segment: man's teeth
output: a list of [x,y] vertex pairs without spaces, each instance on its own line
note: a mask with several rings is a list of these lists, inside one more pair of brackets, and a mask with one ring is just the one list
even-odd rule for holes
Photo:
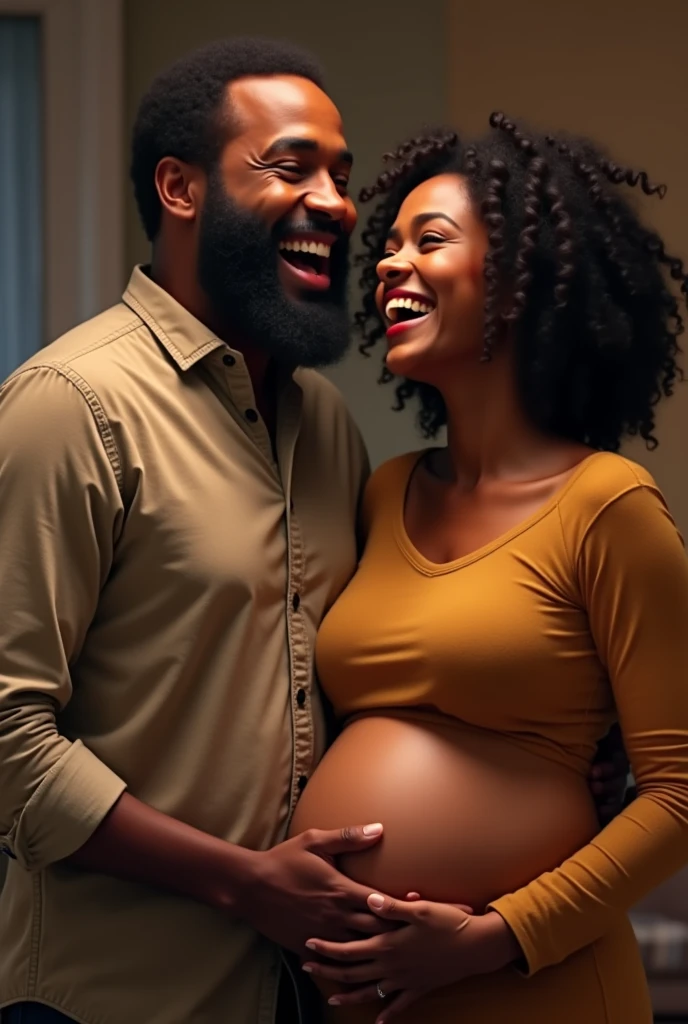
[[292,240],[279,243],[279,249],[288,251],[309,253],[310,254],[326,258],[330,256],[331,246],[326,244],[309,241]]
[[392,310],[404,308],[423,315],[432,312],[435,307],[433,305],[409,298],[404,298],[400,297],[391,299],[386,305],[385,312],[388,319],[394,319]]

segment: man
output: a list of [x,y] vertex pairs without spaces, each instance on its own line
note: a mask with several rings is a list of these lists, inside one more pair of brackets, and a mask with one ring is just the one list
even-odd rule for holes
[[[275,1019],[280,975],[279,945],[298,952],[313,932],[336,938],[381,927],[365,908],[368,891],[335,871],[332,856],[371,846],[381,827],[357,822],[340,833],[317,833],[283,843],[291,810],[325,746],[324,716],[311,668],[315,629],[356,566],[355,517],[368,466],[361,439],[334,388],[307,368],[335,362],[347,350],[346,247],[357,216],[346,189],[351,165],[337,110],[322,89],[320,72],[309,57],[287,45],[231,39],[190,55],[157,80],[142,103],[134,131],[132,173],[138,205],[153,251],[151,268],[136,269],[120,304],[47,347],[11,377],[0,393],[0,547],[4,574],[0,597],[0,834],[10,865],[0,904],[0,1006],[12,1007],[2,1021],[80,1021],[84,1024],[267,1024]],[[281,1018],[296,1019],[283,988]]]
[[4,568],[0,633],[0,833],[11,860],[0,912],[0,1003],[42,1001],[87,1024],[272,1021],[280,963],[272,941],[297,950],[314,931],[352,932],[367,923],[366,891],[338,874],[326,857],[377,841],[359,828],[274,846],[283,840],[290,811],[324,748],[323,714],[311,671],[315,628],[357,565],[354,520],[367,465],[363,443],[335,390],[305,367],[335,362],[347,350],[346,245],[357,215],[346,190],[351,164],[337,110],[320,87],[320,72],[311,59],[289,46],[233,39],[192,55],[156,81],[141,107],[134,133],[132,174],[141,215],[154,249],[151,269],[135,271],[121,304],[44,349],[5,384],[0,401],[1,548]]

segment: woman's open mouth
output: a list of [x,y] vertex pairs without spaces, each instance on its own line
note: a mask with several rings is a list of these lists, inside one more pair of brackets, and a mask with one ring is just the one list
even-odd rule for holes
[[335,236],[316,233],[287,235],[278,244],[281,268],[284,273],[287,283],[298,289],[327,290],[331,285],[330,268],[330,257],[332,244],[336,241]]
[[384,296],[384,306],[385,318],[388,325],[386,333],[388,338],[393,338],[399,334],[404,332],[425,322],[430,315],[435,311],[436,305],[433,300],[423,295],[403,289],[392,289]]

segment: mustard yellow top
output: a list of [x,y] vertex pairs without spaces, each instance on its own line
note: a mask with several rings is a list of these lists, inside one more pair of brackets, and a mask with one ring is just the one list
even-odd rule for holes
[[385,463],[370,479],[364,501],[365,550],[357,574],[326,617],[316,642],[319,679],[340,717],[374,708],[428,706],[471,725],[499,732],[531,751],[586,775],[598,742],[618,713],[639,797],[586,846],[560,866],[492,904],[514,930],[532,972],[558,962],[600,937],[618,916],[688,860],[688,563],[680,536],[652,477],[641,467],[613,453],[595,453],[581,463],[558,494],[522,524],[466,557],[441,565],[430,562],[412,546],[404,528],[403,509],[409,478],[420,456],[417,452]]

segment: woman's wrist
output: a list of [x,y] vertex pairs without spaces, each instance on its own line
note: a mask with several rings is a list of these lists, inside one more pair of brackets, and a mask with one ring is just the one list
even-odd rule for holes
[[523,959],[523,951],[514,933],[506,921],[497,911],[490,910],[481,918],[485,930],[486,938],[497,965],[494,969],[500,969]]

